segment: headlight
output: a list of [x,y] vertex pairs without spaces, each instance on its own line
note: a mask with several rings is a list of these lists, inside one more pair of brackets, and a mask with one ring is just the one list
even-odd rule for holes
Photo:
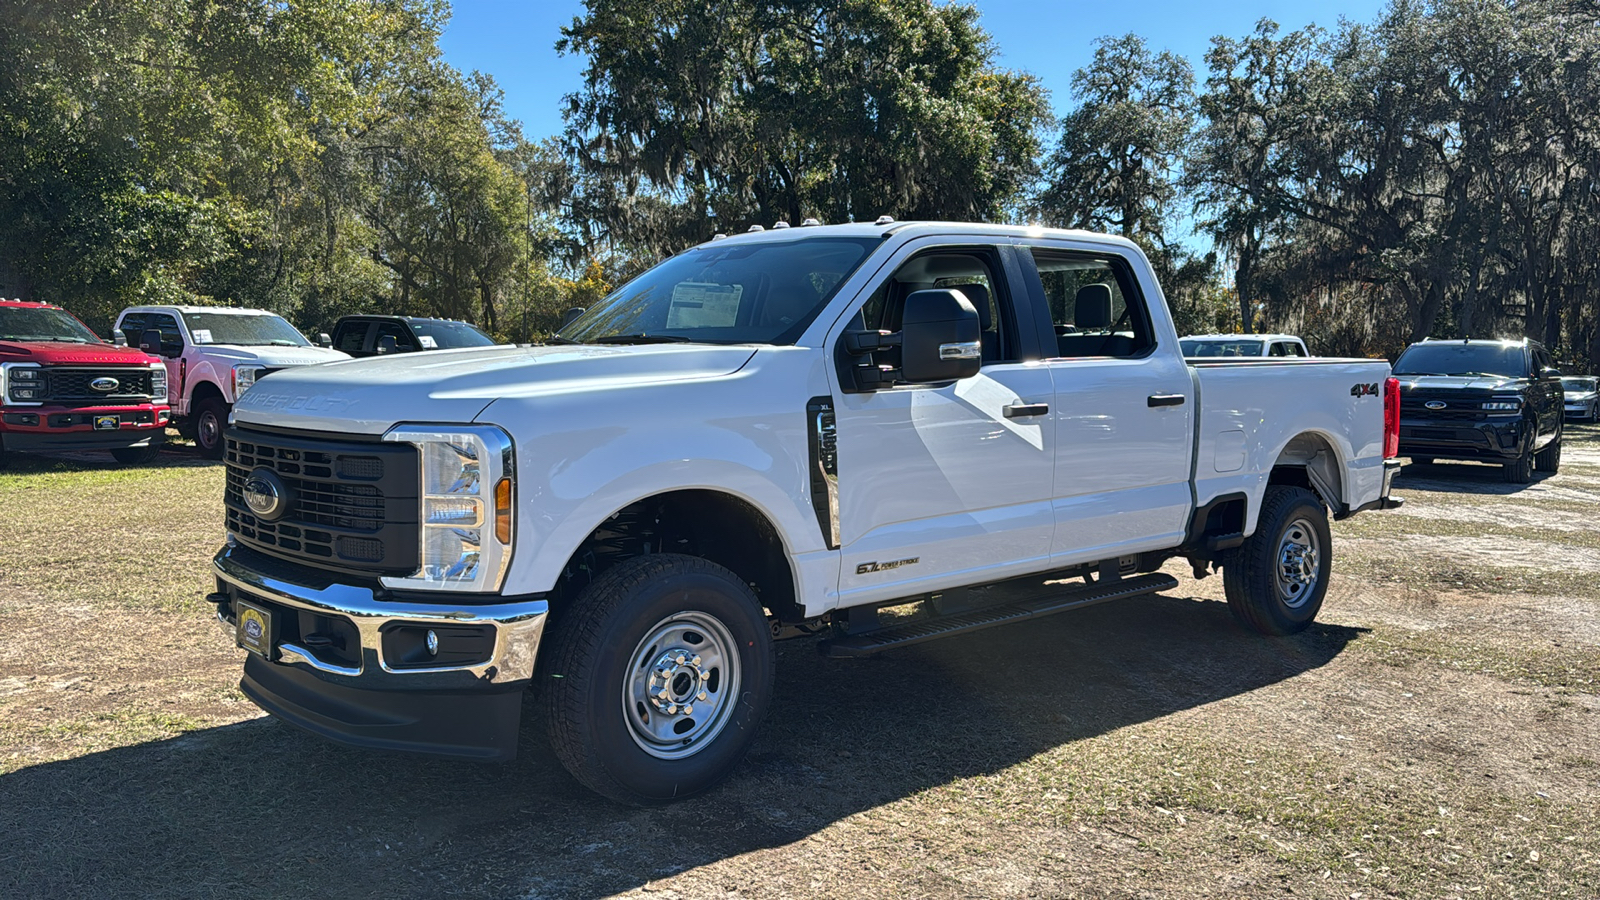
[[152,377],[151,398],[151,403],[166,403],[168,399],[167,372],[164,364],[157,363],[151,366]]
[[233,367],[234,377],[234,394],[235,400],[246,391],[253,386],[262,368],[257,365],[237,365]]
[[0,368],[0,396],[5,402],[38,405],[44,401],[45,389],[42,369],[33,364],[8,364]]
[[1482,409],[1489,411],[1519,411],[1521,408],[1521,403],[1516,401],[1490,401],[1482,403]]
[[411,576],[382,578],[386,588],[425,590],[494,591],[500,587],[510,560],[514,518],[513,499],[514,469],[512,441],[504,431],[492,426],[401,425],[384,434],[383,440],[410,443],[419,448],[421,484],[419,504],[421,566]]

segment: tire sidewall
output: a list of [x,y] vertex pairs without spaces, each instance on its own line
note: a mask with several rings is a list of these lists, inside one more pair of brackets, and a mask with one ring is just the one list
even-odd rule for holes
[[[209,399],[198,403],[195,418],[195,439],[197,448],[203,455],[214,458],[221,456],[224,442],[223,433],[226,426],[226,412],[223,404],[213,399]],[[215,443],[210,446],[205,445],[203,436],[205,432],[204,424],[208,415],[216,420]]]
[[[605,616],[600,633],[600,647],[585,681],[591,688],[582,700],[591,732],[588,738],[608,776],[626,791],[648,802],[667,801],[700,793],[718,783],[745,755],[770,702],[773,652],[764,616],[752,595],[739,584],[712,572],[677,572],[639,586],[614,604]],[[740,664],[740,693],[725,725],[702,751],[677,760],[660,759],[645,752],[637,743],[624,717],[622,698],[625,675],[632,656],[646,632],[671,615],[694,611],[714,617],[726,627],[737,645]]]
[[[1270,597],[1270,602],[1262,603],[1260,597],[1256,598],[1276,634],[1295,633],[1307,627],[1319,613],[1328,589],[1332,568],[1332,546],[1331,531],[1324,506],[1309,493],[1282,507],[1266,532],[1271,537],[1256,549],[1261,556],[1257,561],[1262,583],[1255,590]],[[1289,526],[1300,518],[1309,522],[1319,544],[1317,580],[1311,596],[1298,607],[1291,608],[1284,601],[1277,587],[1277,554]]]

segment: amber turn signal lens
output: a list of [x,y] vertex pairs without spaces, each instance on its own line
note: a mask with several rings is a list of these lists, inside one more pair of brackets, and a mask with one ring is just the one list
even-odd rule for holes
[[495,534],[498,541],[503,544],[509,544],[511,539],[512,509],[511,505],[512,493],[512,487],[510,478],[502,478],[497,483],[494,490],[495,524]]

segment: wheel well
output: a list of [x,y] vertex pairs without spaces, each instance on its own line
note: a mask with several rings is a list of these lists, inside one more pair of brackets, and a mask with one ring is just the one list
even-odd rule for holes
[[599,573],[627,559],[654,553],[676,553],[703,558],[727,568],[752,587],[762,604],[782,621],[797,621],[805,617],[795,595],[794,578],[785,549],[776,528],[759,509],[739,498],[713,490],[687,490],[658,495],[635,502],[608,517],[580,545],[566,563],[553,595],[557,608],[577,597]]
[[224,396],[220,388],[211,381],[200,381],[194,387],[191,393],[191,404],[196,404],[204,400],[213,398],[221,400]]
[[1303,487],[1317,494],[1328,507],[1337,513],[1343,506],[1343,468],[1338,454],[1326,437],[1310,432],[1299,435],[1289,441],[1275,462],[1267,483]]

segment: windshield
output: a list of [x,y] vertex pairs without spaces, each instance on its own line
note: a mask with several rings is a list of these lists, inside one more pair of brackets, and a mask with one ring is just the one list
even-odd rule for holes
[[268,314],[184,313],[184,318],[195,344],[309,346],[309,342],[296,329],[280,316]]
[[1440,341],[1413,345],[1400,355],[1393,368],[1394,375],[1492,375],[1510,377],[1527,377],[1524,347],[1519,344],[1473,344]]
[[1593,377],[1563,377],[1562,382],[1563,390],[1567,392],[1591,392],[1597,390],[1597,379]]
[[98,343],[101,339],[66,310],[46,307],[0,307],[0,340],[84,343]]
[[1262,340],[1181,340],[1180,345],[1184,357],[1254,357],[1262,355]]
[[793,343],[831,298],[837,287],[879,243],[876,239],[816,238],[781,242],[713,244],[688,250],[654,267],[605,298],[559,332],[558,338],[579,342],[620,343],[660,341],[689,341],[713,343]]
[[427,321],[413,321],[408,323],[424,349],[445,349],[490,346],[494,344],[494,340],[473,325],[463,322]]

